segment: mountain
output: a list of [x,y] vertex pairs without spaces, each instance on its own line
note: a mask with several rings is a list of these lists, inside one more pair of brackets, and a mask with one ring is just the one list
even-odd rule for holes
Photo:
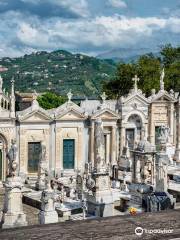
[[[115,61],[115,62],[119,62],[122,61],[127,63],[130,62],[138,60],[138,58],[142,55],[147,54],[151,52],[151,49],[145,48],[139,48],[135,49],[131,48],[120,48],[118,49],[114,49],[112,50],[98,55],[97,58],[102,59],[111,59]],[[159,52],[157,51],[156,53],[156,51],[152,53],[155,54]]]
[[29,55],[24,55],[23,57],[13,58],[5,57],[0,59],[0,72],[4,80],[5,88],[9,89],[9,83],[13,76],[14,77],[16,90],[24,92],[32,92],[34,89],[38,92],[44,92],[48,90],[53,91],[61,95],[65,95],[71,89],[75,96],[96,96],[100,93],[103,81],[109,81],[111,77],[115,74],[116,68],[116,64],[111,60],[103,60],[81,54],[73,54],[69,52],[62,50],[57,51],[49,52],[44,51],[33,53]]

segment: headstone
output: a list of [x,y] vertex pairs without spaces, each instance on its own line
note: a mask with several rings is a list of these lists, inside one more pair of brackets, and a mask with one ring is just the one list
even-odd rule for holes
[[41,209],[39,213],[39,223],[42,224],[54,223],[58,222],[58,215],[55,209],[55,202],[56,200],[54,192],[50,185],[50,183],[49,182],[46,190],[43,190],[41,197]]

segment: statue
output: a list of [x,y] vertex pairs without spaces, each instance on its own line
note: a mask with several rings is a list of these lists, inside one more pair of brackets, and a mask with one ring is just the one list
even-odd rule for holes
[[164,126],[160,126],[158,134],[158,139],[160,144],[166,144],[169,140],[169,134],[170,130],[169,127]]
[[36,184],[36,189],[39,190],[44,190],[46,188],[48,172],[47,167],[47,161],[46,146],[43,144],[41,144],[41,152],[40,159],[38,167],[38,178]]
[[16,140],[12,140],[11,143],[11,147],[8,153],[7,154],[7,159],[9,160],[8,167],[9,171],[8,172],[8,177],[14,177],[16,175],[16,171],[18,166],[18,164],[16,160],[17,156],[17,149]]
[[97,119],[95,122],[95,163],[97,170],[101,172],[105,167],[105,161],[104,156],[105,158],[105,152],[104,148],[105,148],[103,128],[102,125],[102,121],[101,119]]
[[164,67],[161,72],[160,81],[160,90],[164,90],[164,78],[165,76]]

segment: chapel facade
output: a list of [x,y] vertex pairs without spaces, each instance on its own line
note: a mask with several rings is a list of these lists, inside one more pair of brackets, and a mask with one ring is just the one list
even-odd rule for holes
[[79,106],[72,101],[72,92],[67,93],[68,101],[62,105],[55,109],[45,110],[39,106],[36,92],[34,95],[32,105],[21,111],[15,111],[15,103],[14,80],[11,81],[11,92],[9,96],[3,89],[3,81],[0,77],[0,181],[5,180],[8,162],[6,156],[13,140],[16,140],[17,152],[17,160],[19,169],[19,173],[24,179],[32,177],[37,177],[38,165],[41,156],[41,146],[44,145],[46,150],[46,160],[48,164],[48,170],[54,176],[71,176],[84,171],[86,162],[94,166],[95,130],[95,123],[97,119],[101,119],[103,126],[105,149],[104,154],[104,158],[107,164],[111,167],[117,165],[123,151],[123,147],[128,146],[129,149],[134,149],[138,144],[142,138],[142,133],[151,143],[155,145],[157,140],[157,133],[160,126],[165,126],[169,128],[169,138],[168,140],[170,148],[169,154],[171,158],[176,164],[180,164],[180,95],[172,90],[168,93],[164,88],[163,76],[161,74],[160,85],[160,89],[157,93],[153,89],[151,96],[147,98],[137,86],[138,77],[133,78],[134,86],[127,96],[123,96],[116,100],[106,100],[105,92],[101,96],[102,101],[96,100],[83,100]]

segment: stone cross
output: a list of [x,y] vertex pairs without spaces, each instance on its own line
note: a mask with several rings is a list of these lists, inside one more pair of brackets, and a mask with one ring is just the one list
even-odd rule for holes
[[139,78],[137,76],[136,74],[134,78],[132,78],[132,81],[134,81],[134,89],[136,92],[138,88],[137,87],[137,83],[139,80]]
[[68,100],[68,102],[72,102],[71,101],[73,94],[71,93],[71,89],[67,94]]

